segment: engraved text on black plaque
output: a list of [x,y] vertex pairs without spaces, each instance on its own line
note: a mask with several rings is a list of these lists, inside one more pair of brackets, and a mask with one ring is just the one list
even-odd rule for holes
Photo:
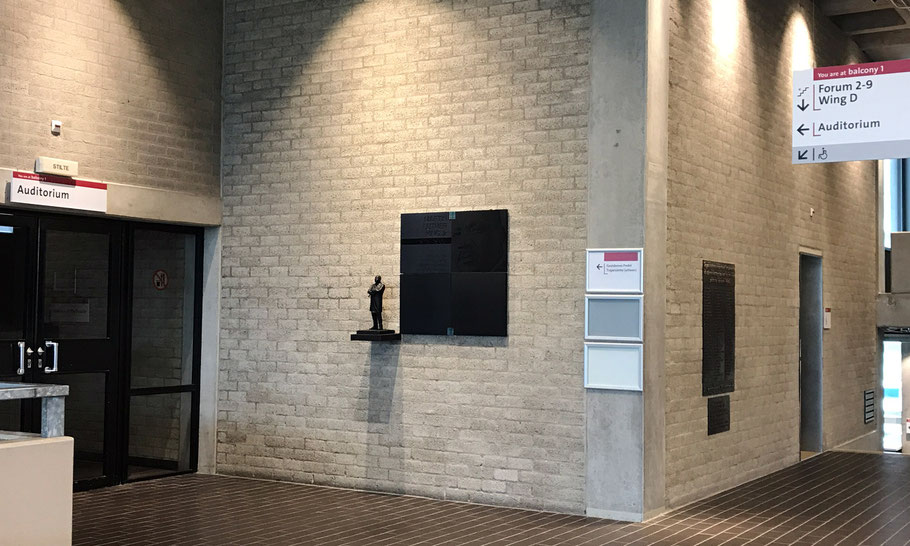
[[707,434],[712,435],[730,430],[730,396],[720,396],[707,399],[707,413],[708,427]]
[[732,392],[734,388],[735,354],[735,269],[733,264],[703,261],[703,363],[702,376],[703,396],[708,396]]

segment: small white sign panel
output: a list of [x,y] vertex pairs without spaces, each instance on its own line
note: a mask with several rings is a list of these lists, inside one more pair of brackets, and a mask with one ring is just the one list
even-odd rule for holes
[[901,158],[910,156],[910,108],[906,107],[910,78],[910,59],[904,60],[810,69],[793,72],[792,162],[796,164]]
[[59,175],[63,176],[72,177],[78,176],[78,162],[49,157],[39,156],[35,162],[35,172],[41,174]]
[[584,375],[584,388],[599,389],[642,391],[642,374],[643,348],[641,344],[586,343],[584,353],[585,366]]
[[587,253],[586,288],[587,292],[642,293],[642,249],[589,249]]
[[9,202],[16,203],[100,212],[107,213],[107,185],[103,183],[80,180],[56,176],[12,171],[9,187]]
[[823,329],[827,330],[831,329],[831,308],[824,308]]

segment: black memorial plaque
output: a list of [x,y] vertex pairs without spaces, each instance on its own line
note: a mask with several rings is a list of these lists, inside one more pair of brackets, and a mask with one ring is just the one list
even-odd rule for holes
[[401,218],[401,331],[405,334],[507,336],[508,210],[479,211],[403,214]]
[[715,434],[730,431],[730,396],[719,396],[707,399],[707,412],[708,428],[707,433],[709,436]]
[[717,262],[703,261],[703,363],[702,376],[703,396],[708,396],[734,392],[735,355],[735,265]]

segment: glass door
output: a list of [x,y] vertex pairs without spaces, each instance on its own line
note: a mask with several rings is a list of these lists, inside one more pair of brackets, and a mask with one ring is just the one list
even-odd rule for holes
[[129,395],[125,453],[126,480],[130,481],[195,470],[198,446],[199,348],[201,292],[201,279],[198,274],[201,255],[201,240],[196,230],[159,226],[142,226],[131,230],[131,302],[129,348]]
[[74,478],[77,489],[115,483],[117,474],[116,440],[117,374],[120,360],[119,319],[121,311],[122,255],[122,228],[113,222],[79,218],[40,218],[39,223],[39,286],[37,304],[36,352],[38,357],[34,373],[35,381],[69,385],[70,393],[66,400],[65,434],[74,438]]
[[[116,223],[102,220],[65,217],[48,217],[24,213],[0,214],[0,339],[0,382],[52,383],[69,385],[70,393],[66,400],[65,434],[74,438],[74,478],[78,489],[114,483],[117,476],[115,446],[118,363],[120,359],[119,320],[121,309],[122,227]],[[28,400],[0,402],[0,430],[40,432],[40,401]]]
[[[27,366],[33,365],[32,354],[27,354],[28,349],[34,346],[35,312],[34,300],[37,265],[37,232],[35,219],[0,214],[0,274],[0,383],[24,382],[31,374]],[[18,401],[0,401],[0,431],[30,431],[30,417],[26,413],[31,409]]]
[[[66,402],[64,434],[74,438],[74,479],[77,490],[195,470],[198,451],[200,333],[202,236],[199,229],[132,224],[104,219],[46,215],[26,211],[0,215],[0,383],[18,382],[63,384],[71,387]],[[40,401],[0,401],[0,431],[40,432]]]

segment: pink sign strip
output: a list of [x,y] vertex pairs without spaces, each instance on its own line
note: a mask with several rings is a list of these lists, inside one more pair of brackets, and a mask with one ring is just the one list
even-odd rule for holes
[[59,184],[77,187],[82,187],[107,190],[107,184],[57,176],[14,171],[13,177],[24,180],[36,181],[44,183],[50,183]]
[[814,81],[833,79],[875,76],[886,74],[893,74],[910,72],[910,59],[902,60],[839,66],[827,67],[818,68],[814,69]]
[[604,262],[629,262],[638,261],[638,252],[605,252],[604,255]]

